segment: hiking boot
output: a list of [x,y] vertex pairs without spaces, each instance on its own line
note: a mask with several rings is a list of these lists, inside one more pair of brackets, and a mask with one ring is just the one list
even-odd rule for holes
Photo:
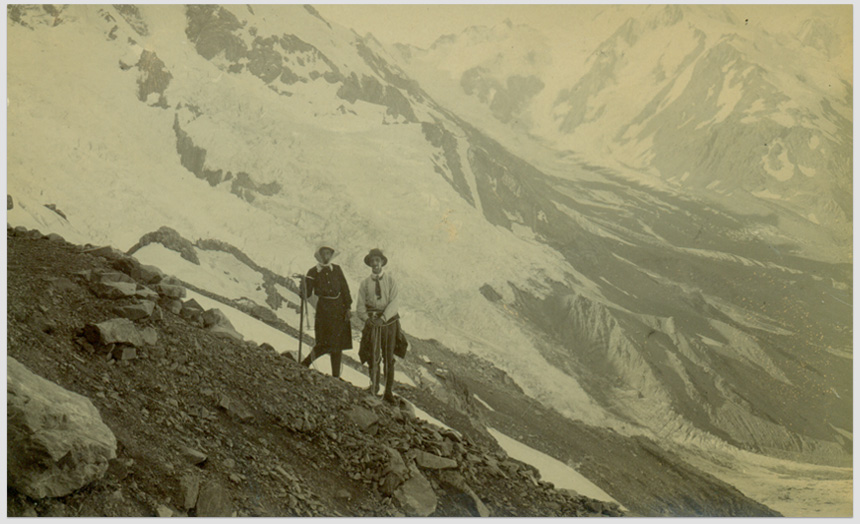
[[394,406],[398,406],[398,401],[394,395],[390,393],[386,393],[383,397],[383,401],[390,404]]

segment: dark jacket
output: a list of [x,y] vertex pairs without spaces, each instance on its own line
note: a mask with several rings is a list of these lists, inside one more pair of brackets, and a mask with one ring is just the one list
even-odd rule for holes
[[306,298],[314,294],[318,297],[315,320],[315,330],[316,346],[318,353],[323,354],[335,350],[347,350],[353,347],[351,327],[347,314],[350,310],[352,302],[348,284],[339,265],[331,264],[331,268],[324,268],[320,270],[315,266],[308,271],[306,277]]

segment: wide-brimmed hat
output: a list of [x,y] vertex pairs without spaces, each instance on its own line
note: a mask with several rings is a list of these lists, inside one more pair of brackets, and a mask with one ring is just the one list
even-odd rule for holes
[[382,264],[384,267],[387,263],[387,258],[379,248],[375,248],[370,250],[368,254],[364,258],[364,262],[367,266],[371,266],[370,261],[371,257],[377,256],[382,259]]
[[319,262],[322,262],[320,255],[320,251],[323,249],[329,249],[333,252],[330,260],[334,258],[337,253],[337,251],[331,243],[324,242],[320,244],[314,254],[315,259]]

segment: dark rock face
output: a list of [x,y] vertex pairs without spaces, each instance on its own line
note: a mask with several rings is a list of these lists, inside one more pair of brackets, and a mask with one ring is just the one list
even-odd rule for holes
[[186,7],[186,15],[188,22],[186,29],[186,34],[190,42],[193,42],[198,53],[209,61],[223,51],[228,61],[235,62],[246,56],[247,50],[241,38],[232,32],[243,27],[233,14],[221,7],[210,5],[194,5]]
[[65,389],[34,374],[13,358],[7,357],[8,480],[11,487],[35,499],[64,496],[104,476],[110,460],[116,457],[117,442],[112,432],[102,421],[98,412],[89,399]]
[[253,201],[255,194],[270,196],[277,194],[281,189],[281,185],[276,182],[272,182],[264,184],[255,183],[247,173],[242,172],[238,172],[231,183],[231,192],[240,196],[249,201]]
[[176,147],[179,154],[181,165],[191,172],[198,178],[205,180],[213,187],[221,183],[232,179],[231,192],[250,202],[255,199],[255,193],[269,196],[279,193],[281,186],[278,182],[260,183],[255,182],[249,174],[244,172],[238,172],[235,176],[229,171],[225,172],[221,169],[214,169],[206,165],[207,150],[196,145],[190,135],[181,127],[178,112],[174,119],[174,130],[177,142]]
[[375,77],[364,75],[360,78],[353,72],[349,77],[345,78],[341,87],[337,92],[337,96],[351,103],[361,100],[374,104],[387,106],[387,114],[395,117],[402,116],[409,122],[417,124],[418,120],[408,100],[396,87],[389,85],[384,85]]
[[143,20],[136,5],[122,4],[118,4],[113,6],[119,14],[132,28],[139,36],[147,36],[149,32],[147,24]]
[[502,299],[502,296],[494,289],[488,284],[484,284],[480,289],[480,293],[481,292],[483,296],[492,302],[496,302]]
[[264,38],[257,37],[254,41],[251,49],[248,53],[248,71],[257,76],[267,84],[279,77],[282,72],[282,57],[273,47],[277,41],[274,37]]
[[166,226],[162,226],[156,231],[144,234],[138,242],[128,250],[128,255],[132,255],[141,248],[151,243],[160,243],[165,247],[179,253],[182,258],[197,265],[200,263],[192,243],[183,237],[175,230]]
[[146,103],[150,94],[155,93],[159,93],[159,100],[155,105],[160,107],[167,108],[167,101],[164,95],[164,91],[168,86],[172,78],[172,74],[166,69],[163,61],[159,59],[155,53],[144,49],[141,54],[140,59],[137,66],[140,71],[140,76],[138,79],[138,99]]
[[[466,180],[458,149],[458,142],[455,136],[445,128],[443,123],[437,121],[436,123],[422,122],[422,130],[427,140],[434,146],[442,150],[441,158],[433,158],[436,171],[451,184],[466,201],[475,207],[475,198]],[[441,161],[445,163],[440,165]]]

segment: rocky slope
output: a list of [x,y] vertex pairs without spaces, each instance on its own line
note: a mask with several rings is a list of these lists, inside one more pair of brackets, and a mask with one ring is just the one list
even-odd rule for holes
[[[384,516],[411,515],[576,516],[594,514],[620,515],[619,508],[553,489],[530,467],[511,459],[474,430],[461,433],[432,426],[411,416],[408,401],[392,408],[347,383],[298,366],[291,358],[277,354],[270,346],[244,342],[213,328],[204,311],[195,316],[186,301],[177,314],[171,311],[175,287],[144,266],[112,249],[72,246],[58,236],[20,229],[8,231],[8,355],[36,374],[90,399],[117,439],[116,452],[104,477],[60,497],[31,498],[11,487],[8,496],[8,516]],[[104,325],[118,317],[138,318],[129,329],[152,336],[139,341],[119,333],[110,339]],[[128,308],[146,302],[154,306],[146,316],[128,314]],[[129,296],[114,295],[124,287],[116,283],[130,284]]]
[[[424,514],[438,516],[550,516],[621,515],[617,506],[555,489],[530,466],[509,458],[486,432],[488,423],[546,448],[546,441],[569,447],[574,455],[588,455],[583,468],[619,494],[638,515],[768,515],[773,513],[644,439],[629,441],[610,432],[573,423],[527,399],[503,373],[473,357],[463,359],[437,343],[413,339],[412,359],[417,354],[439,379],[415,388],[404,387],[400,407],[391,407],[347,383],[298,366],[288,354],[278,355],[270,345],[242,341],[235,331],[220,329],[216,311],[195,310],[193,299],[182,302],[179,282],[113,249],[70,245],[59,237],[21,228],[8,230],[8,356],[40,376],[90,399],[116,438],[116,451],[103,478],[55,497],[24,495],[13,482],[8,497],[9,516],[150,516],[154,515],[243,516],[387,516]],[[433,412],[455,430],[442,429],[414,418],[412,401]],[[9,452],[19,465],[30,461],[37,470],[49,466],[29,455],[17,458],[14,439]],[[500,409],[478,407],[472,396],[478,394]],[[567,434],[549,438],[538,437],[553,428]],[[643,491],[638,486],[645,481],[662,487]],[[407,359],[401,364],[413,371],[418,364]],[[111,330],[106,325],[123,323],[125,329]]]

